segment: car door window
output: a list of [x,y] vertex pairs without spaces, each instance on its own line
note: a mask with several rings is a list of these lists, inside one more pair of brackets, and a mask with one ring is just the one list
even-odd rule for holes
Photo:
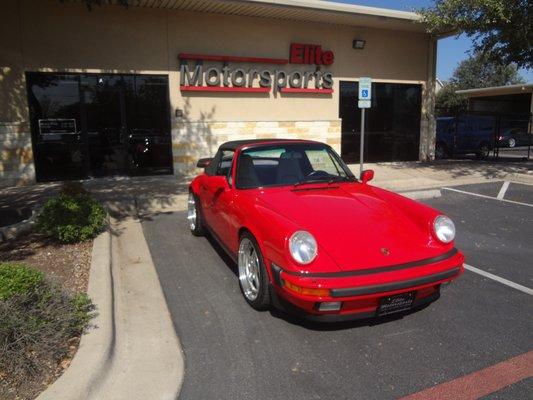
[[231,176],[231,169],[233,161],[234,151],[226,150],[222,150],[220,153],[220,157],[217,163],[215,175],[226,176],[227,179],[230,186],[232,185]]
[[221,156],[218,163],[216,171],[216,175],[225,175],[227,176],[231,169],[231,167],[233,159],[234,151],[224,150],[221,152]]

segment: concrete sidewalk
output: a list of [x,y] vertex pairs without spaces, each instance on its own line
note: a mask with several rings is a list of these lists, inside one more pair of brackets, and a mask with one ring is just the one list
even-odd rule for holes
[[[533,184],[533,161],[489,161],[467,160],[443,160],[430,162],[407,162],[373,163],[364,164],[364,169],[371,169],[375,171],[375,176],[372,185],[399,192],[412,191],[475,183],[480,183],[493,180],[507,180]],[[359,164],[348,165],[357,177],[359,173]]]
[[[376,178],[370,184],[394,191],[402,192],[436,188],[447,186],[486,182],[492,180],[508,180],[533,184],[533,161],[488,161],[466,160],[445,160],[428,163],[418,162],[371,163],[365,164],[365,169],[374,169]],[[139,197],[151,197],[159,199],[163,206],[168,196],[187,193],[191,177],[166,175],[165,176],[131,177],[115,177],[92,179],[83,181],[84,185],[98,198],[103,201],[121,201],[122,199],[133,200]],[[58,193],[61,183],[42,183],[26,186],[5,188],[0,191],[0,208],[41,205],[49,198]],[[349,164],[356,177],[359,173],[359,164]]]

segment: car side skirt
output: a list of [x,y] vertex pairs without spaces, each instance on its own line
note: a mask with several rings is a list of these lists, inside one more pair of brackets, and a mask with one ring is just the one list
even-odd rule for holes
[[224,251],[231,259],[234,263],[238,264],[238,254],[235,253],[230,250],[223,242],[210,226],[206,223],[205,224],[205,225],[208,231],[211,236],[216,242]]

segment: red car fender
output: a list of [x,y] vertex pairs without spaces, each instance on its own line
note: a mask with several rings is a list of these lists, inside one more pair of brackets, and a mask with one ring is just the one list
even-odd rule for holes
[[[272,282],[272,275],[270,265],[271,260],[272,262],[272,247],[270,244],[271,240],[268,229],[264,229],[269,223],[263,219],[261,214],[254,205],[251,204],[241,196],[239,204],[242,218],[239,222],[239,227],[237,233],[236,241],[238,242],[243,231],[245,230],[251,233],[254,237],[260,249],[270,282]],[[238,251],[238,244],[237,246],[237,253]]]
[[199,196],[199,191],[200,179],[202,178],[203,174],[194,178],[189,187],[189,190],[193,192],[196,196]]
[[296,223],[272,210],[268,205],[263,202],[257,202],[256,198],[252,191],[240,198],[239,207],[244,216],[241,222],[239,231],[246,229],[252,233],[258,242],[260,247],[269,276],[272,280],[270,263],[273,262],[284,270],[298,272],[296,271],[319,269],[322,271],[340,271],[337,265],[324,249],[320,250],[315,260],[311,263],[304,266],[294,261],[290,255],[288,247],[288,240],[293,233],[301,229]]

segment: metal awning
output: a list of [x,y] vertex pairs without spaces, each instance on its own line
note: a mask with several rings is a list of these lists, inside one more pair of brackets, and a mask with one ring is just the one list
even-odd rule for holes
[[132,0],[132,6],[168,9],[175,10],[245,16],[294,21],[370,27],[385,29],[420,32],[425,32],[425,25],[419,22],[421,17],[414,13],[380,8],[313,0]]
[[524,84],[519,84],[503,86],[494,87],[478,88],[462,90],[457,90],[456,93],[465,95],[467,97],[479,97],[492,96],[514,94],[529,93],[533,93],[533,83],[528,83]]

